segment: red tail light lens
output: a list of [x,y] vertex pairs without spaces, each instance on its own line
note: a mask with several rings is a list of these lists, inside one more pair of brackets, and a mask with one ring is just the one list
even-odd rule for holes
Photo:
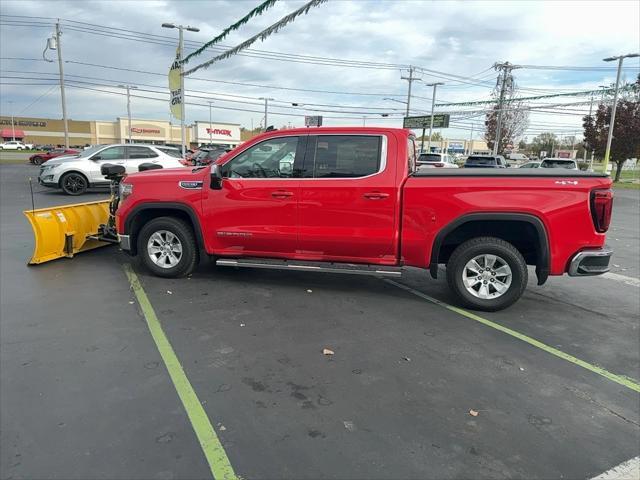
[[606,190],[595,190],[591,192],[591,212],[595,229],[600,233],[605,233],[609,227],[611,219],[613,202],[613,192],[608,189]]

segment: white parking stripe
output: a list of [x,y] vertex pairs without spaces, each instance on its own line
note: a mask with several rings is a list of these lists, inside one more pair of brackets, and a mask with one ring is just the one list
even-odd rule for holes
[[611,469],[592,479],[593,480],[636,480],[640,479],[640,457],[635,457]]
[[631,286],[640,287],[640,279],[619,274],[615,273],[609,272],[602,275],[600,277],[605,278],[626,284]]

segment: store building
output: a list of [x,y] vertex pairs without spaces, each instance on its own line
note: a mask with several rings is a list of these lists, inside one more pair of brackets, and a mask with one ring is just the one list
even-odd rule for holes
[[213,123],[197,121],[191,128],[191,140],[190,144],[195,147],[209,144],[222,146],[235,147],[241,143],[241,126],[237,124],[214,122]]
[[[0,119],[0,135],[4,141],[15,139],[29,143],[44,145],[45,144],[64,145],[64,122],[60,119],[49,119],[25,117],[13,117],[13,126],[11,122],[11,117],[3,116]],[[77,146],[82,146],[93,143],[93,122],[85,121],[68,120],[69,138],[70,145]]]
[[[131,119],[130,126],[128,118],[119,117],[115,122],[98,121],[94,122],[96,126],[95,144],[120,143],[128,143],[130,137],[132,143],[167,144],[180,143],[181,139],[180,125],[176,125],[166,121],[159,120]],[[189,129],[187,128],[185,133],[187,134],[186,143],[189,144]]]

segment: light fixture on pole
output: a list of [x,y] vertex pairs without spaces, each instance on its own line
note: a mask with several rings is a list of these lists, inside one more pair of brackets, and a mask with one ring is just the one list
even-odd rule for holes
[[[183,76],[184,68],[183,63],[180,63],[180,76],[181,120],[181,153],[184,158],[186,151],[185,139],[186,141],[185,118],[185,103],[184,74]],[[179,30],[179,61],[181,62],[184,55],[184,38],[183,31],[185,30],[193,32],[200,32],[198,28],[189,26],[177,25],[170,23],[162,23],[162,27],[171,29],[176,28]]]
[[[432,103],[431,112],[430,125],[429,138],[427,152],[431,152],[432,133],[434,121],[434,112],[436,96],[436,89],[438,85],[444,85],[444,82],[434,82],[436,83],[425,84],[428,86],[433,86]],[[421,150],[424,151],[424,127],[423,130]]]
[[268,127],[268,101],[273,101],[274,99],[273,98],[259,97],[260,100],[264,100],[265,107],[264,110],[264,119],[265,123],[264,126],[264,130],[266,131]]
[[123,85],[121,84],[117,86],[126,90],[127,102],[128,129],[128,144],[132,143],[132,134],[131,117],[130,94],[130,89],[137,89],[137,86],[129,85]]
[[618,65],[616,83],[610,122],[603,168],[606,174],[609,161],[615,119],[621,72],[624,58],[635,58],[640,56],[639,52],[634,54],[630,54],[618,56],[614,56],[603,59],[603,61],[608,62],[618,60]]

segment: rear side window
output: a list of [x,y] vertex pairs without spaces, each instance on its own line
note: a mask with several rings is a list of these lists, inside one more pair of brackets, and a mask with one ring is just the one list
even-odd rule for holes
[[182,158],[181,152],[179,150],[170,148],[160,148],[159,146],[158,150],[159,150],[163,153],[176,158]]
[[315,141],[310,142],[310,148],[305,159],[306,177],[312,169],[314,178],[356,178],[363,177],[377,173],[380,169],[381,161],[381,136],[347,135],[325,135],[315,137]]
[[467,158],[466,164],[473,165],[496,165],[496,160],[494,157],[482,156],[471,156]]
[[130,159],[136,159],[153,158],[158,156],[158,154],[149,148],[146,147],[130,146],[126,148],[128,148],[128,154]]
[[547,159],[542,162],[541,167],[544,168],[560,168],[571,169],[575,167],[575,162],[572,160],[551,160]]

